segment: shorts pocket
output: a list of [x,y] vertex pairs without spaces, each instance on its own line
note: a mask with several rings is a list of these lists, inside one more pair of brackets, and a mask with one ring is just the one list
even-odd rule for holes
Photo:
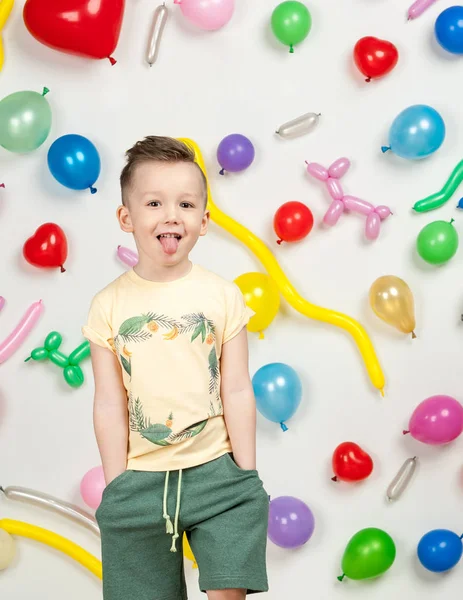
[[124,480],[131,471],[130,470],[126,470],[119,475],[115,478],[104,488],[101,501],[95,513],[96,518],[100,511],[108,496],[108,493],[112,493]]
[[246,469],[242,469],[242,468],[238,466],[233,457],[233,453],[228,453],[227,456],[229,460],[229,462],[233,465],[234,469],[240,473],[245,474],[252,474],[257,475],[258,473],[259,472],[255,469],[250,470]]

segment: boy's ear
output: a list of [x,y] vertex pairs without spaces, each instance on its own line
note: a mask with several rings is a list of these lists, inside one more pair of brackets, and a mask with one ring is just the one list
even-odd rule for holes
[[210,218],[210,213],[207,209],[204,214],[202,218],[201,228],[200,232],[200,236],[202,236],[206,235]]
[[117,210],[117,217],[121,230],[127,233],[133,233],[133,225],[131,220],[130,213],[127,207],[123,205],[120,205]]

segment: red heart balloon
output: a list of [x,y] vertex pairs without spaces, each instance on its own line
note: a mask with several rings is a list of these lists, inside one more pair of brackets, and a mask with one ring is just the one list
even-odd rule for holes
[[356,444],[352,442],[344,442],[335,449],[332,459],[332,464],[335,475],[331,480],[336,481],[341,480],[351,482],[363,480],[369,476],[373,469],[373,462],[370,456]]
[[373,78],[384,76],[394,68],[398,61],[398,50],[391,42],[370,36],[359,39],[354,48],[354,61],[360,71],[367,77],[366,81],[369,82]]
[[109,58],[112,64],[116,62],[111,56],[117,44],[122,24],[125,0],[27,0],[23,12],[24,21],[29,32],[40,42],[54,49],[77,55],[98,59]]
[[51,267],[61,267],[61,272],[65,272],[63,265],[66,260],[68,251],[67,246],[67,239],[62,229],[57,225],[53,223],[46,223],[38,228],[33,236],[26,241],[23,247],[23,254],[26,260],[34,266],[50,268]]

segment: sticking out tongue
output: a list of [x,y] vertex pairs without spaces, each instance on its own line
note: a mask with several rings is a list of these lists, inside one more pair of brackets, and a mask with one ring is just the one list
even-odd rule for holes
[[160,236],[159,239],[162,246],[163,250],[165,253],[170,255],[175,254],[178,248],[179,243],[179,239],[174,237],[168,237]]

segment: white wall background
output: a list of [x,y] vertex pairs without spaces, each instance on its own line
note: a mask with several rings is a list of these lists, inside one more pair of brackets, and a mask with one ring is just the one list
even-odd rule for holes
[[[459,196],[437,212],[419,216],[411,213],[413,202],[439,189],[462,154],[461,61],[444,54],[432,39],[435,17],[452,2],[441,0],[415,22],[405,23],[405,0],[310,0],[314,29],[293,56],[273,39],[268,25],[275,2],[238,0],[234,20],[223,30],[209,35],[190,28],[173,5],[158,64],[151,69],[142,60],[155,1],[128,0],[114,68],[106,61],[83,60],[52,51],[34,41],[23,25],[19,0],[5,32],[6,64],[0,78],[0,98],[17,90],[49,88],[54,120],[51,136],[38,151],[23,157],[0,151],[0,178],[8,185],[0,194],[0,292],[9,302],[0,315],[0,339],[4,338],[31,302],[43,298],[46,312],[21,351],[0,367],[0,485],[24,485],[82,505],[78,487],[83,474],[100,462],[92,427],[92,380],[89,360],[84,365],[87,381],[81,389],[71,391],[54,365],[21,362],[53,329],[64,333],[63,350],[72,350],[81,340],[80,331],[92,294],[124,271],[114,254],[118,244],[133,245],[119,230],[113,214],[119,200],[118,177],[125,149],[147,133],[190,137],[198,141],[208,165],[213,195],[219,206],[273,246],[284,269],[305,297],[318,304],[340,310],[363,321],[371,335],[387,377],[387,396],[383,400],[370,384],[354,343],[342,331],[306,320],[285,305],[262,342],[250,335],[252,373],[267,362],[284,361],[298,370],[304,382],[304,402],[286,434],[260,417],[258,424],[259,470],[270,495],[297,495],[314,510],[317,528],[311,541],[297,552],[285,551],[269,544],[270,599],[311,597],[323,600],[355,597],[382,600],[401,593],[411,600],[453,597],[460,593],[463,564],[446,576],[432,577],[417,564],[416,546],[423,533],[440,526],[461,532],[463,489],[460,440],[446,448],[429,448],[400,434],[416,404],[432,394],[447,393],[462,400],[460,311],[462,307],[461,275],[463,248],[445,268],[426,268],[414,252],[415,237],[423,225],[438,218],[456,218],[456,230],[463,231],[462,218],[454,208]],[[38,543],[18,538],[15,564],[0,575],[0,594],[9,600],[101,599],[101,583],[77,563]],[[345,154],[354,164],[343,180],[345,191],[391,208],[395,215],[383,224],[380,239],[371,245],[363,240],[364,218],[344,216],[336,227],[326,231],[320,223],[329,203],[323,186],[305,176],[304,159],[327,164]],[[379,152],[393,119],[404,107],[425,102],[441,112],[449,132],[442,148],[427,161],[412,163]],[[53,180],[46,166],[46,153],[53,140],[66,133],[80,133],[92,139],[100,151],[103,166],[97,195],[70,192]],[[337,582],[343,549],[353,533],[366,526],[384,527],[394,538],[398,551],[395,564],[386,576],[372,583]],[[367,296],[370,283],[383,273],[404,277],[416,296],[418,339],[412,342],[381,323],[368,309]],[[197,246],[192,259],[229,279],[260,267],[252,254],[214,224]],[[70,249],[66,275],[33,269],[22,260],[22,244],[40,224],[50,221],[60,224],[68,235]],[[367,85],[352,64],[352,47],[363,35],[375,35],[394,42],[400,50],[400,64],[386,79]],[[375,457],[375,473],[362,486],[334,485],[330,480],[331,453],[339,442],[355,440]],[[290,199],[308,203],[317,222],[310,236],[299,245],[276,247],[271,223],[276,208]],[[99,556],[99,543],[91,533],[51,513],[0,498],[0,516],[27,521],[54,530]],[[221,138],[232,131],[247,134],[256,145],[256,163],[244,174],[220,178],[214,152]],[[396,505],[386,505],[384,491],[404,459],[417,453],[422,462],[413,485]],[[279,124],[309,110],[324,113],[317,131],[295,141],[281,141],[272,133]],[[191,599],[200,598],[194,573],[186,563]]]

